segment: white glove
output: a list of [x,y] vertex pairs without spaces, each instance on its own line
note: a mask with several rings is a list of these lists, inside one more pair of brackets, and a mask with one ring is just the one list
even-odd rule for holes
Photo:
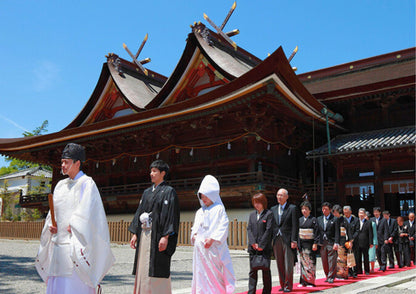
[[140,215],[140,219],[141,223],[147,227],[150,227],[151,225],[151,213],[150,213],[145,212]]
[[140,217],[140,222],[143,223],[147,222],[149,218],[149,213],[145,212],[141,214]]

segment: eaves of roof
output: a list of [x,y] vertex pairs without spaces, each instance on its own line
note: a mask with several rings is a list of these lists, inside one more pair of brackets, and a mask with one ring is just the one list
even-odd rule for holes
[[[416,141],[416,130],[415,126],[404,126],[406,127],[401,127],[358,133],[339,135],[330,141],[331,149],[331,155],[336,155],[358,153],[407,147],[415,147]],[[324,156],[329,156],[328,151],[328,145],[327,144],[306,153],[307,157],[310,158]]]
[[[205,111],[225,104],[238,99],[270,83],[272,84],[271,92],[276,92],[280,99],[293,106],[300,116],[306,117],[310,116],[314,117],[319,121],[324,122],[321,112],[325,106],[314,98],[297,78],[292,69],[282,49],[281,47],[257,66],[240,77],[223,86],[197,97],[164,107],[151,109],[136,113],[88,125],[72,128],[67,128],[59,132],[55,133],[15,140],[0,140],[0,152],[4,153],[30,149],[53,144],[63,144],[83,138],[105,134],[110,135],[122,130],[148,124],[162,124],[173,118]],[[335,125],[334,121],[330,120],[331,125]]]

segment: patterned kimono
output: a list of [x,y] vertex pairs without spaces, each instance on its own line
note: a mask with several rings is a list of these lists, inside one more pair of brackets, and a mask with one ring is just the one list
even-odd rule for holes
[[342,216],[341,216],[337,219],[340,230],[340,242],[338,247],[337,270],[336,277],[340,279],[348,279],[348,275],[347,256],[348,250],[345,246],[346,243],[351,239],[351,235],[350,224],[349,224],[347,219]]
[[319,243],[319,236],[317,222],[316,218],[312,216],[306,218],[303,216],[299,218],[299,231],[298,246],[301,269],[300,282],[303,286],[311,285],[315,287],[316,269],[316,251],[312,251],[312,246]]

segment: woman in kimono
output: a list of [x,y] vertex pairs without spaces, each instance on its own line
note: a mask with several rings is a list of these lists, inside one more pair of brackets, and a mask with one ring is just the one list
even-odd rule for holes
[[298,246],[300,261],[301,269],[301,273],[300,278],[299,287],[315,287],[316,269],[316,252],[318,248],[319,238],[318,227],[316,218],[310,215],[311,211],[311,205],[309,201],[305,201],[300,204],[302,214],[303,216],[299,218],[299,231]]
[[273,212],[267,209],[267,199],[265,195],[260,192],[252,197],[252,204],[256,210],[250,214],[247,229],[248,237],[249,241],[248,250],[250,257],[249,288],[248,294],[252,294],[256,293],[256,289],[258,276],[258,269],[254,268],[252,263],[254,258],[259,255],[264,257],[263,259],[267,260],[268,266],[262,269],[263,289],[262,294],[270,294],[272,289],[271,273],[270,268],[270,261],[272,250],[271,240],[274,224]]
[[352,246],[350,241],[352,235],[348,221],[342,214],[341,216],[342,208],[340,205],[334,205],[332,209],[333,215],[337,218],[338,226],[340,229],[340,239],[338,249],[337,267],[337,271],[336,278],[345,280],[348,279],[348,272],[347,257],[348,251]]
[[192,293],[217,294],[224,294],[233,293],[235,289],[235,277],[227,242],[228,232],[228,218],[223,204],[220,197],[220,187],[216,178],[210,175],[204,177],[197,194],[201,207],[196,213],[194,223],[191,232],[191,239],[194,246],[193,257],[193,268]]
[[399,253],[400,258],[399,262],[398,260],[399,268],[405,267],[403,266],[410,267],[411,263],[410,257],[409,240],[409,229],[408,224],[404,225],[404,220],[402,216],[397,217],[398,233],[398,237],[396,242],[398,243]]
[[[369,249],[369,255],[370,269],[370,273],[374,273],[375,264],[376,258],[376,247],[378,246],[377,231],[377,227],[375,222],[371,222],[372,226],[373,234],[373,240],[372,244],[375,245],[370,248]],[[366,220],[369,221],[370,221],[371,215],[372,214],[368,211],[366,211]]]

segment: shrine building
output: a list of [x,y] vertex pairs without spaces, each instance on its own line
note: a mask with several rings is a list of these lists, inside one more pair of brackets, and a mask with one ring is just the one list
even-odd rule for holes
[[[281,46],[263,61],[240,47],[233,47],[221,34],[214,32],[201,23],[195,23],[192,27],[182,55],[170,77],[166,77],[149,69],[144,72],[140,66],[113,53],[108,55],[95,88],[84,107],[68,126],[61,131],[40,136],[11,139],[0,139],[0,154],[53,167],[53,186],[60,180],[60,156],[67,143],[74,142],[85,146],[88,160],[83,164],[84,173],[93,177],[99,188],[107,214],[134,213],[144,189],[150,186],[149,167],[152,161],[163,158],[171,167],[167,180],[177,191],[182,211],[195,210],[200,207],[195,194],[203,177],[209,173],[217,177],[221,185],[221,196],[226,208],[251,208],[251,196],[259,192],[265,193],[271,206],[276,203],[275,194],[280,186],[288,189],[292,202],[298,204],[306,197],[319,209],[322,201],[371,209],[375,205],[390,209],[395,216],[414,209],[415,148],[415,48],[408,49],[311,72],[297,76]],[[47,197],[43,195],[34,195],[20,198],[20,206],[48,210]]]

